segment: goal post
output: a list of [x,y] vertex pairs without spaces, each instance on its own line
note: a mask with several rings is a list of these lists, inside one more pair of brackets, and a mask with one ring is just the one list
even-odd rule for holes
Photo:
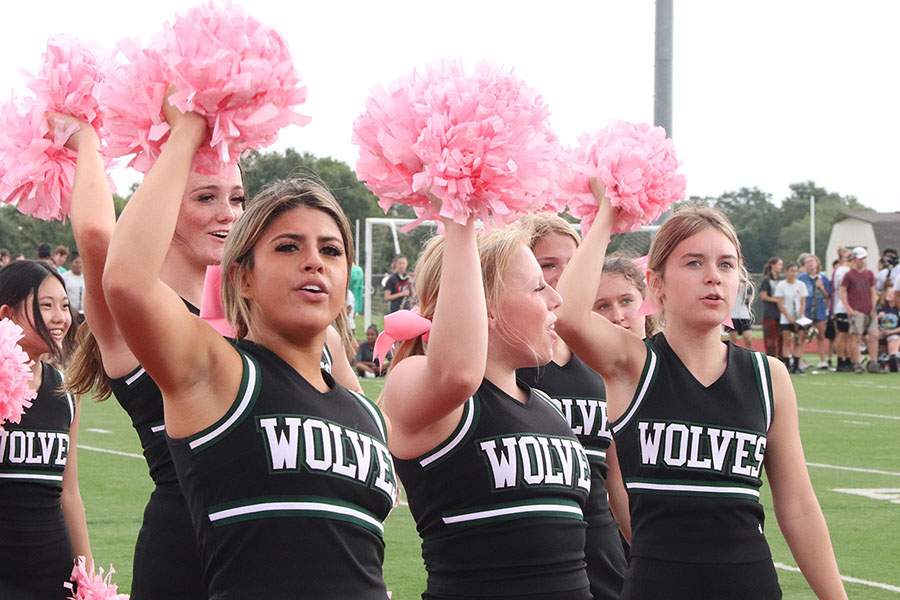
[[[387,313],[388,306],[383,297],[383,281],[389,273],[391,259],[398,254],[404,254],[409,258],[410,271],[414,271],[414,266],[421,250],[427,240],[436,233],[436,221],[427,220],[406,234],[401,229],[415,220],[408,218],[373,217],[365,219],[364,236],[364,272],[365,276],[363,316],[365,329],[376,319]],[[643,226],[639,231],[613,235],[608,250],[608,255],[635,258],[647,254],[652,239],[659,227],[658,225]],[[573,227],[580,232],[580,224],[572,223]]]

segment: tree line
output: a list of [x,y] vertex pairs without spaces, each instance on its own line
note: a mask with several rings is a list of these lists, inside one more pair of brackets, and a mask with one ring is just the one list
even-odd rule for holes
[[[817,186],[812,180],[790,185],[791,194],[776,205],[771,194],[754,187],[725,192],[718,197],[691,197],[686,202],[717,208],[726,214],[734,224],[740,238],[747,267],[752,272],[760,272],[770,256],[777,255],[787,260],[795,260],[799,254],[809,249],[809,197],[815,197],[816,218],[816,248],[822,260],[832,226],[844,210],[870,210],[851,195],[842,195]],[[344,209],[352,225],[358,220],[363,224],[367,217],[384,217],[375,196],[357,179],[355,173],[346,163],[327,157],[317,157],[309,153],[300,153],[290,148],[282,152],[252,152],[241,161],[247,197],[251,198],[269,182],[286,177],[303,176],[318,179],[330,189]],[[33,259],[38,245],[45,242],[74,248],[74,238],[68,222],[46,222],[19,213],[13,206],[3,205],[0,209],[0,247],[23,253]],[[428,228],[418,228],[400,238],[401,250],[414,261],[425,240],[433,233]],[[389,245],[377,249],[373,261],[375,272],[387,272],[395,249]],[[415,215],[410,207],[394,205],[386,216],[411,219]],[[115,196],[117,215],[127,202],[127,197]],[[356,257],[361,265],[363,257]]]

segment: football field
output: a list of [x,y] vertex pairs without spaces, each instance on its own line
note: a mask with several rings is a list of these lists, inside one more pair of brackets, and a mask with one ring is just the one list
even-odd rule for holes
[[[875,375],[871,374],[824,373],[793,377],[800,408],[800,426],[810,475],[828,522],[839,565],[850,599],[900,600],[900,408],[900,374]],[[98,566],[115,565],[114,581],[126,593],[130,588],[133,548],[145,504],[152,488],[137,438],[124,411],[112,400],[98,405],[89,401],[84,405],[79,440],[79,471],[94,556]],[[385,579],[396,600],[419,599],[425,580],[416,528],[407,507],[401,503],[386,521]],[[785,599],[815,598],[799,571],[778,529],[766,486],[761,497],[767,513],[766,533],[773,552]],[[362,383],[369,397],[376,398],[383,380],[366,379]],[[318,543],[305,539],[296,543]]]

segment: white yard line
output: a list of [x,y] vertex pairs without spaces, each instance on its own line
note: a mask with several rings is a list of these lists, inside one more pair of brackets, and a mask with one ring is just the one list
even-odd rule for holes
[[848,416],[859,417],[876,418],[894,420],[900,420],[900,416],[875,414],[867,413],[862,413],[846,411],[819,409],[800,407],[800,411],[839,415]]
[[807,466],[832,469],[849,471],[865,473],[887,475],[900,477],[900,472],[894,472],[881,470],[860,468],[843,466],[806,462]]
[[95,447],[78,444],[78,450],[86,450],[93,451],[121,456],[130,457],[140,459],[144,459],[143,455],[131,453]]
[[[859,584],[894,592],[896,593],[900,593],[900,587],[888,584],[877,582],[867,580],[849,576],[841,575],[841,579],[845,582]],[[801,572],[799,568],[778,562],[774,562],[775,568],[793,572]]]
[[[855,387],[878,389],[900,390],[900,386],[884,385],[872,384],[868,384],[864,382],[856,382],[854,386]],[[807,380],[805,383],[812,385],[820,385],[833,386],[833,383],[829,382],[821,381],[811,381]]]

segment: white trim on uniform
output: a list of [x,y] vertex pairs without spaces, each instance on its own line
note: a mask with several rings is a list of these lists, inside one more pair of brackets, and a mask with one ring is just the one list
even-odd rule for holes
[[605,450],[601,450],[585,448],[584,450],[586,455],[589,457],[597,457],[605,459],[607,453]]
[[752,354],[757,363],[763,398],[766,426],[767,432],[772,423],[772,399],[770,395],[770,382],[767,376],[767,368],[766,359],[762,353],[754,351]]
[[32,480],[54,482],[62,483],[63,479],[62,473],[58,475],[54,474],[20,473],[0,473],[0,479],[23,480]]
[[752,497],[758,500],[760,496],[760,492],[756,489],[741,486],[725,485],[721,486],[715,485],[689,484],[683,483],[669,483],[626,481],[625,485],[627,489],[632,490],[660,491],[665,492],[680,492],[696,494],[709,494],[713,495],[726,494],[735,494],[745,496]]
[[136,381],[142,377],[146,372],[143,367],[139,366],[137,370],[129,377],[125,381],[126,386],[130,386]]
[[464,410],[464,421],[457,432],[456,436],[438,451],[420,460],[420,464],[423,468],[447,455],[459,445],[468,433],[473,423],[475,413],[474,396],[471,396],[466,402]]
[[611,426],[613,434],[617,433],[629,423],[639,409],[647,393],[656,373],[657,368],[658,358],[655,351],[648,344],[647,348],[648,356],[648,366],[647,371],[641,383],[641,387],[631,406],[625,415],[618,422]]
[[566,516],[573,515],[583,518],[583,513],[580,507],[576,505],[565,505],[553,503],[535,503],[475,511],[442,518],[444,524],[448,525],[494,518],[525,515],[533,513],[556,513]]
[[296,512],[321,512],[344,516],[361,521],[374,528],[382,534],[384,530],[383,525],[378,519],[363,511],[344,506],[321,501],[264,501],[220,510],[209,513],[209,520],[214,523],[222,520],[253,515],[261,516],[267,513]]
[[387,442],[387,436],[381,414],[378,411],[366,397],[352,390],[348,390],[371,415],[382,436],[382,441]]
[[189,442],[190,449],[192,450],[207,443],[220,435],[229,429],[235,422],[241,418],[251,402],[256,392],[256,382],[257,374],[255,364],[244,355],[241,354],[247,374],[247,383],[243,395],[240,399],[237,408],[233,411],[229,417],[222,422],[210,432]]

